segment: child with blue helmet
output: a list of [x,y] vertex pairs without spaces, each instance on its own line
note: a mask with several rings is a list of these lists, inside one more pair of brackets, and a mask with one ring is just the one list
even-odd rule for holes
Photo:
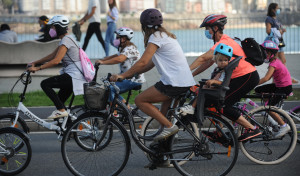
[[[204,86],[202,87],[205,88],[213,88],[213,86],[214,84],[221,85],[225,77],[225,74],[224,69],[228,64],[233,54],[233,49],[232,47],[222,43],[220,43],[216,48],[214,51],[214,59],[217,65],[217,66],[213,71],[211,75],[211,79],[206,81]],[[180,108],[180,112],[184,115],[190,114],[194,114],[195,109],[196,105],[196,101],[194,101],[192,105],[187,105]],[[198,89],[196,89],[196,92],[198,92]]]

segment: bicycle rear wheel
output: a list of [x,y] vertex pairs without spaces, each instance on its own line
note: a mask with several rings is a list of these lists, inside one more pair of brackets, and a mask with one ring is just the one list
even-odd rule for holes
[[[249,116],[253,118],[264,127],[263,134],[249,140],[245,142],[240,142],[240,147],[242,151],[248,159],[256,163],[261,164],[277,164],[283,161],[289,157],[294,150],[296,144],[297,138],[296,128],[294,122],[287,113],[282,110],[275,107],[265,107],[261,106],[261,107],[256,108],[249,112]],[[277,113],[282,120],[290,126],[290,130],[287,134],[282,137],[278,138],[274,138],[274,134],[278,131],[279,127],[273,119],[269,114],[270,112]],[[242,134],[245,128],[240,127],[238,132],[238,136]]]
[[8,128],[1,128],[0,131],[0,164],[0,175],[15,175],[23,171],[29,164],[31,160],[32,152],[31,146],[29,142],[29,140],[22,132],[17,129],[10,127],[6,127]]
[[[151,117],[150,117],[146,119],[141,129],[141,135],[144,136],[155,136],[162,131],[162,127],[159,122]],[[179,145],[177,146],[183,145],[186,143],[192,143],[193,141],[193,136],[191,136],[186,129],[184,129],[182,125],[178,122],[176,125],[179,127],[179,131],[175,136],[174,142],[173,145]],[[192,130],[195,134],[195,135],[199,137],[199,131],[196,124],[185,120],[184,122],[187,127]],[[183,155],[182,154],[182,158],[187,159],[191,158],[194,156],[194,152],[192,151]],[[148,141],[144,140],[143,142],[148,146],[154,141]],[[183,160],[178,163],[180,165],[185,164],[186,160]],[[146,153],[145,153],[146,155],[148,154]]]
[[[105,137],[98,150],[95,150],[91,148],[82,148],[82,146],[79,146],[76,140],[75,136],[90,136],[91,140],[94,143],[89,143],[88,146],[94,146],[104,133],[107,132],[105,135],[111,132],[104,130],[105,124],[107,120],[105,116],[98,114],[91,115],[83,118],[78,118],[67,130],[62,140],[61,148],[62,152],[62,156],[65,163],[69,170],[75,175],[90,175],[94,176],[99,175],[118,175],[122,170],[125,166],[127,162],[129,157],[130,147],[130,140],[126,130],[122,124],[116,120],[112,118],[109,123],[108,128],[113,130],[110,140],[106,140]],[[87,124],[87,122],[90,122],[90,128],[77,128],[82,124]]]
[[[178,153],[170,154],[170,159],[173,164],[178,171],[183,175],[213,175],[211,176],[220,175],[225,175],[229,173],[235,164],[238,156],[238,144],[237,139],[232,126],[227,121],[220,117],[216,114],[211,113],[205,115],[206,119],[204,120],[203,125],[200,129],[200,143],[196,139],[191,143],[186,143],[180,146],[178,145],[172,145],[172,151],[178,150]],[[185,164],[181,165],[180,164],[182,161],[182,155],[189,153],[191,150],[194,152],[194,156],[188,159]],[[182,151],[186,149],[186,152]]]
[[293,109],[292,113],[292,117],[293,115],[297,116],[298,119],[293,118],[294,122],[296,126],[297,134],[297,142],[300,143],[300,105],[298,108],[294,109]]

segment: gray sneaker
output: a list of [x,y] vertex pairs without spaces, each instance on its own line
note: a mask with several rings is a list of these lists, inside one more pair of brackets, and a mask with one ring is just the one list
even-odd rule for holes
[[274,137],[277,138],[279,138],[283,136],[290,131],[290,126],[288,124],[284,127],[280,127],[279,131],[276,133],[275,133]]
[[164,130],[152,140],[156,141],[155,142],[165,139],[175,134],[179,131],[179,129],[177,125],[175,125],[170,128],[164,128]]

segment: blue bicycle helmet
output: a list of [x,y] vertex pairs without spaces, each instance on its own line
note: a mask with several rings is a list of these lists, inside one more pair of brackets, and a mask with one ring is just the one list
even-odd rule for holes
[[233,48],[230,46],[226,45],[222,43],[221,43],[215,48],[214,53],[215,56],[217,53],[220,53],[229,57],[230,57],[229,61],[230,60],[233,54]]

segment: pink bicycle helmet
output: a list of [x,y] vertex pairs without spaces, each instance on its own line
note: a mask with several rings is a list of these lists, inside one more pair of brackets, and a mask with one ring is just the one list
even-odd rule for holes
[[277,53],[279,49],[277,45],[277,44],[270,40],[268,40],[264,41],[261,45],[266,51],[270,51],[271,53],[275,54]]

